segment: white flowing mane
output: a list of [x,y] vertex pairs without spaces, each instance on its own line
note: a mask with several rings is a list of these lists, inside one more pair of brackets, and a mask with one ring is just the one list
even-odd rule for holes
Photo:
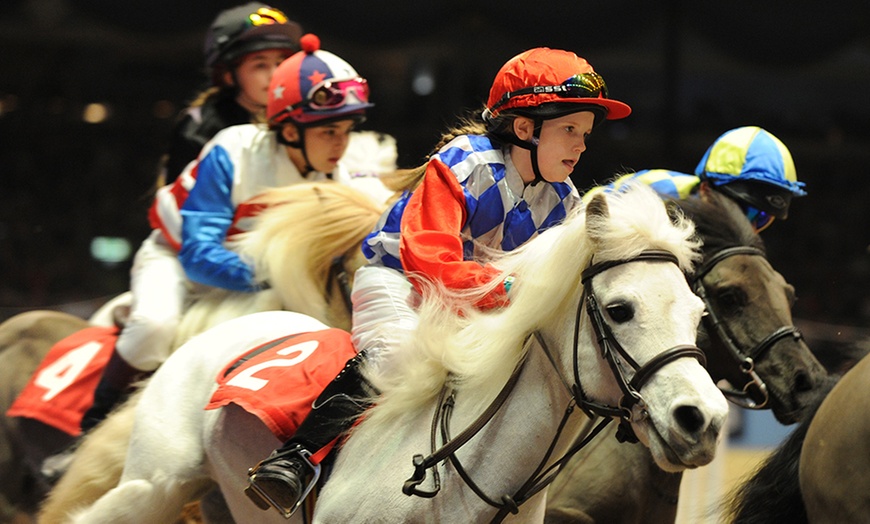
[[269,292],[249,293],[212,289],[196,299],[185,315],[175,340],[176,347],[211,325],[255,311],[288,309],[309,315],[330,325],[334,324],[324,292],[331,262],[336,257],[361,255],[358,246],[375,224],[386,206],[374,203],[367,195],[351,187],[333,182],[313,182],[271,189],[256,198],[256,202],[267,207],[255,218],[254,229],[235,238],[232,243],[244,259],[252,261],[259,279],[271,283]]
[[[382,393],[364,423],[383,422],[422,405],[437,396],[448,377],[455,388],[471,388],[482,404],[493,398],[523,357],[526,349],[525,340],[534,331],[576,310],[581,292],[581,274],[595,256],[595,262],[633,257],[646,249],[666,250],[676,255],[682,268],[688,271],[697,259],[700,242],[694,237],[694,225],[682,217],[669,218],[662,199],[645,185],[637,184],[624,192],[605,195],[610,217],[587,225],[585,208],[575,209],[562,224],[551,228],[512,252],[497,255],[490,262],[502,271],[502,276],[488,285],[459,295],[431,285],[421,306],[419,327],[410,340],[390,354],[389,373],[370,377]],[[515,277],[509,307],[484,312],[468,307],[457,307],[457,303],[472,303],[503,281],[509,274]]]

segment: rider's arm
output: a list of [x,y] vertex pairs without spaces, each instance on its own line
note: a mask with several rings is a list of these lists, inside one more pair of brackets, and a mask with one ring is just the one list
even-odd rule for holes
[[[431,280],[441,282],[449,289],[466,289],[486,284],[499,276],[499,270],[492,266],[464,260],[463,245],[460,233],[467,219],[466,201],[463,188],[449,169],[436,158],[429,162],[425,177],[408,202],[402,219],[400,249],[401,261],[406,274],[420,274]],[[508,301],[507,294],[503,286],[499,286],[474,305],[482,309],[506,305]],[[420,290],[418,283],[412,278],[415,286]]]
[[234,171],[234,167],[225,149],[216,145],[199,163],[197,180],[181,210],[182,222],[182,244],[178,255],[188,278],[195,282],[237,291],[255,291],[259,289],[254,280],[253,268],[241,259],[239,255],[224,246],[228,231],[233,221],[235,209],[231,199]]

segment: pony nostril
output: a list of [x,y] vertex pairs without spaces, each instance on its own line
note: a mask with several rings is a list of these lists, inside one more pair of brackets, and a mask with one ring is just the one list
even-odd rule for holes
[[682,406],[675,409],[674,416],[679,426],[686,430],[688,433],[693,434],[701,430],[704,424],[704,416],[698,408],[693,406]]
[[802,372],[798,372],[795,377],[794,388],[796,392],[805,392],[810,391],[814,389],[813,383],[811,379],[808,374]]

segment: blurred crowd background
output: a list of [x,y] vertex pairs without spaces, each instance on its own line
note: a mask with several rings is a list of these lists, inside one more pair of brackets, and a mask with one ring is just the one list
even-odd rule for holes
[[[789,219],[764,232],[771,262],[797,289],[796,318],[818,339],[841,343],[867,334],[870,313],[870,4],[860,0],[769,2],[693,2],[686,0],[603,0],[547,3],[509,0],[314,2],[279,0],[270,3],[322,39],[322,47],[347,59],[370,82],[376,107],[364,127],[392,134],[398,141],[400,167],[421,164],[447,125],[463,112],[481,107],[496,69],[511,56],[534,45],[570,49],[587,58],[606,80],[612,96],[633,105],[632,117],[596,132],[573,177],[580,190],[626,170],[661,168],[692,172],[707,146],[726,129],[759,124],[785,141],[810,195],[793,202]],[[175,116],[204,82],[202,48],[205,31],[217,12],[243,1],[110,0],[4,0],[0,5],[0,319],[25,309],[97,303],[128,288],[129,258],[149,231],[146,216],[161,155]]]

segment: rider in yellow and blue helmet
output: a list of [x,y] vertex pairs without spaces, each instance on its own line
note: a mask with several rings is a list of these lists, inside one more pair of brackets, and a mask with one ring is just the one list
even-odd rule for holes
[[803,182],[798,181],[793,160],[787,147],[771,133],[757,126],[748,126],[730,130],[719,137],[706,151],[693,175],[664,169],[649,169],[623,175],[606,187],[594,188],[586,192],[583,198],[586,202],[597,192],[610,189],[617,189],[631,179],[650,186],[661,195],[677,199],[685,199],[697,194],[701,186],[705,185],[726,195],[740,205],[756,232],[760,232],[769,226],[775,218],[786,219],[792,198],[806,195]]
[[760,127],[748,126],[731,130],[723,134],[709,147],[696,168],[695,174],[713,188],[725,194],[740,204],[757,231],[761,231],[776,218],[786,219],[792,198],[806,195],[803,182],[798,181],[793,160],[788,148],[776,137]]

